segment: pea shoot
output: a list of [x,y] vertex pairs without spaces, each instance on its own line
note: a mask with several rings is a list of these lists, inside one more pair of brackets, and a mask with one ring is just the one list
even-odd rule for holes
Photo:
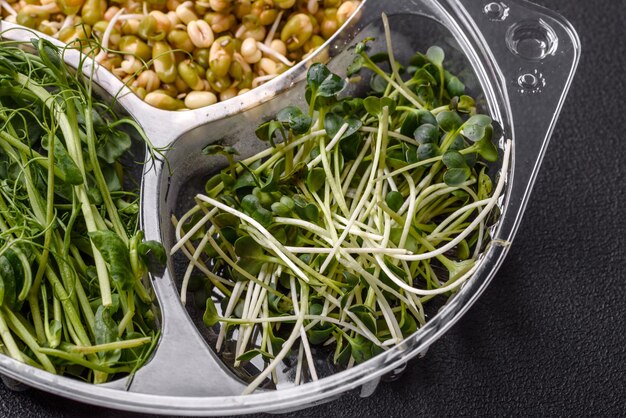
[[[511,151],[510,141],[505,144],[502,159],[494,143],[492,118],[478,112],[475,102],[459,79],[444,68],[445,51],[434,45],[425,54],[416,53],[405,67],[395,60],[388,22],[383,15],[387,48],[386,54],[369,55],[369,38],[356,45],[354,61],[347,70],[347,77],[369,79],[372,93],[364,98],[346,95],[349,79],[333,73],[323,64],[312,64],[308,71],[306,88],[307,110],[291,106],[279,111],[275,119],[261,124],[255,134],[269,145],[269,149],[235,163],[236,151],[215,144],[204,149],[207,154],[227,153],[229,165],[206,182],[206,193],[195,196],[196,205],[179,219],[173,218],[178,241],[171,252],[182,251],[190,260],[182,282],[182,301],[186,301],[189,282],[196,268],[206,275],[204,290],[209,292],[203,321],[207,327],[219,327],[216,349],[221,352],[226,340],[235,340],[234,368],[251,361],[264,365],[245,391],[250,393],[270,378],[276,385],[278,366],[286,360],[295,370],[295,384],[318,379],[313,353],[328,350],[338,369],[367,361],[410,335],[426,322],[425,304],[436,296],[449,297],[474,274],[489,243],[490,216],[504,189]],[[500,160],[501,170],[495,185],[488,169]]]
[[[0,352],[17,360],[52,373],[68,375],[94,383],[104,383],[114,378],[133,373],[147,358],[156,343],[157,334],[150,287],[146,280],[147,272],[164,263],[165,251],[159,243],[144,240],[142,231],[138,229],[138,195],[128,189],[121,158],[131,152],[133,130],[142,132],[133,120],[118,117],[108,104],[94,97],[90,80],[83,76],[80,67],[74,75],[62,60],[62,51],[47,41],[36,38],[30,43],[0,41]],[[25,51],[34,48],[37,55]],[[151,153],[160,152],[149,147]]]

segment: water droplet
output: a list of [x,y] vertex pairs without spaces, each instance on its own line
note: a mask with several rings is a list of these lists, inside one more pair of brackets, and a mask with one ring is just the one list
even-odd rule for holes
[[558,46],[558,38],[553,28],[544,21],[540,19],[538,20],[527,20],[515,23],[507,30],[506,41],[507,45],[512,53],[528,60],[536,61],[541,60],[550,55],[554,54]]
[[542,73],[535,69],[531,72],[525,73],[519,76],[517,82],[520,88],[519,91],[521,93],[528,93],[533,94],[540,93],[546,84],[545,78]]
[[493,21],[504,21],[508,17],[509,13],[509,7],[505,3],[501,2],[490,2],[484,6],[483,11],[488,18]]

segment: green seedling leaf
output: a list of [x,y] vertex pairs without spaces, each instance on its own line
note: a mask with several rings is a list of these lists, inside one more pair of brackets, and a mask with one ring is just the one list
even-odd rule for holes
[[105,261],[107,262],[113,283],[119,289],[128,290],[133,287],[135,279],[132,270],[130,262],[129,250],[121,238],[111,231],[97,231],[89,233],[89,237],[96,248],[102,255]]
[[165,250],[162,244],[158,241],[148,240],[140,243],[137,248],[138,255],[150,273],[160,275],[162,274],[166,266],[167,258]]
[[281,158],[272,168],[270,174],[264,184],[262,184],[259,190],[263,192],[270,192],[278,190],[278,185],[282,174],[283,174],[285,167],[285,158]]
[[[111,307],[107,307],[100,305],[96,312],[94,325],[95,341],[97,345],[115,342],[119,340],[118,333],[118,328],[116,323],[111,316],[115,313]],[[117,349],[98,353],[98,356],[104,364],[111,364],[117,362],[121,355],[121,350]]]
[[206,301],[204,314],[203,315],[203,322],[207,327],[211,328],[219,322],[219,315],[216,307],[214,302],[210,296]]
[[251,236],[245,235],[236,240],[234,247],[235,253],[238,257],[243,258],[258,258],[262,256],[264,252],[263,247],[256,242]]
[[384,78],[377,74],[372,74],[370,78],[370,87],[374,93],[376,93],[380,95],[384,94],[388,86],[388,82]]
[[445,71],[445,81],[446,89],[450,97],[460,96],[464,94],[465,90],[465,86],[458,77],[453,75],[447,71]]
[[302,112],[302,110],[297,107],[293,106],[289,106],[277,112],[277,120],[287,127],[292,130],[293,133],[298,135],[306,133],[310,129],[312,121],[310,116]]
[[460,185],[464,182],[468,180],[471,175],[471,171],[469,167],[463,167],[459,168],[448,168],[444,174],[443,180],[448,186],[455,187]]
[[428,71],[424,68],[420,68],[413,74],[412,78],[416,83],[417,86],[436,86],[438,83],[436,78]]
[[360,72],[360,71],[363,67],[364,63],[364,57],[360,55],[356,55],[352,63],[347,67],[346,73],[348,77],[350,77]]
[[457,249],[457,258],[460,260],[465,260],[469,259],[470,255],[470,249],[467,240],[463,240],[458,244]]
[[419,146],[417,150],[417,155],[418,161],[421,161],[436,157],[440,154],[440,150],[438,145],[433,143],[426,143]]
[[[75,185],[83,184],[84,178],[81,172],[69,155],[63,144],[58,137],[54,137],[54,150],[55,166],[64,174],[64,182],[68,184]],[[42,141],[42,145],[44,149],[49,150],[48,141]]]
[[48,336],[48,343],[51,348],[55,348],[60,344],[62,335],[62,323],[57,320],[51,320],[48,326],[49,335]]
[[420,144],[432,143],[437,144],[439,141],[439,130],[437,126],[427,123],[420,126],[414,131],[413,136]]
[[474,100],[472,97],[465,95],[461,95],[459,98],[458,102],[456,107],[459,112],[468,113],[473,113],[476,109],[476,105]]
[[319,63],[312,64],[307,73],[307,84],[312,90],[316,92],[322,84],[331,74],[330,70],[323,63]]
[[401,317],[399,323],[400,329],[403,335],[403,336],[407,337],[417,331],[418,327],[414,317],[409,313],[408,313],[406,309],[402,309],[401,313]]
[[388,193],[387,194],[385,198],[386,203],[392,211],[396,212],[401,208],[405,201],[405,200],[401,193],[397,191],[392,191]]
[[430,62],[434,64],[439,67],[443,65],[443,62],[445,58],[445,54],[442,48],[441,48],[437,46],[432,46],[427,50],[426,55]]
[[109,164],[112,164],[116,161],[131,148],[132,142],[129,134],[123,131],[116,129],[112,129],[107,125],[106,125],[96,131],[98,140],[96,150],[98,157],[100,158]]
[[232,156],[239,155],[239,153],[234,147],[230,146],[226,146],[219,144],[211,144],[202,149],[202,153],[206,155],[217,155]]
[[339,334],[337,338],[337,344],[335,352],[333,356],[333,362],[335,365],[346,366],[350,360],[351,354],[351,346],[349,342],[344,343],[344,339],[343,334]]
[[240,355],[236,360],[242,362],[249,361],[260,355],[266,360],[269,360],[274,359],[274,356],[270,354],[269,353],[259,349],[252,349]]
[[306,183],[308,189],[311,193],[315,193],[323,187],[326,181],[326,174],[324,169],[320,167],[314,168],[308,173]]
[[271,326],[269,327],[268,328],[268,334],[271,346],[272,346],[272,351],[276,353],[280,352],[286,341],[282,338],[278,337],[274,335],[274,331],[272,326]]
[[493,129],[491,125],[490,125],[485,128],[485,134],[483,138],[475,144],[478,148],[478,154],[485,160],[489,162],[496,162],[498,159],[498,151],[496,147],[491,140]]
[[442,157],[442,162],[449,168],[461,168],[466,167],[465,157],[456,150],[447,150]]
[[487,167],[483,167],[479,173],[478,178],[478,190],[477,195],[479,200],[483,200],[491,196],[493,189],[493,184],[491,178],[487,175],[486,170],[487,172]]
[[260,125],[255,131],[256,136],[262,141],[269,142],[272,147],[276,146],[275,145],[275,141],[277,134],[283,126],[280,122],[275,120],[272,120],[267,122]]
[[472,116],[465,122],[465,125],[477,125],[482,127],[486,127],[492,124],[492,120],[489,116],[482,114],[477,114]]
[[453,111],[444,111],[440,113],[436,117],[440,128],[447,132],[451,132],[457,130],[463,123],[462,119],[457,112]]
[[16,306],[17,300],[17,287],[15,270],[5,253],[0,258],[0,306],[5,306],[12,310]]
[[352,305],[349,310],[356,315],[359,319],[372,333],[376,334],[377,330],[376,321],[373,310],[365,305]]
[[380,99],[378,97],[372,96],[368,96],[370,97],[365,98],[363,103],[366,110],[370,115],[374,116],[378,116],[381,112],[382,108],[381,107]]
[[212,218],[212,223],[220,229],[228,226],[236,228],[240,225],[240,221],[238,217],[232,214],[228,213],[219,213]]
[[233,190],[238,190],[257,186],[259,185],[259,181],[254,174],[248,169],[241,173],[233,186]]
[[324,127],[328,136],[333,139],[345,124],[349,125],[343,134],[342,133],[341,139],[346,138],[353,135],[360,129],[362,125],[362,120],[354,118],[350,118],[344,119],[340,115],[333,113],[327,113],[324,119]]
[[271,210],[276,216],[283,217],[287,217],[291,215],[292,210],[281,202],[274,202],[271,206]]
[[244,212],[260,223],[264,226],[270,225],[272,221],[272,216],[271,212],[263,207],[258,197],[253,194],[249,194],[243,197],[241,202],[241,206]]
[[331,74],[322,82],[317,91],[317,96],[328,98],[333,97],[340,93],[346,86],[345,80],[335,74]]
[[468,124],[466,123],[463,127],[461,132],[463,136],[465,136],[469,141],[476,142],[483,138],[485,134],[485,127],[481,125],[475,124]]

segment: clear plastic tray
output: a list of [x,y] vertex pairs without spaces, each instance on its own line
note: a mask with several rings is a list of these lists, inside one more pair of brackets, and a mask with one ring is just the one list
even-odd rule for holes
[[[106,407],[149,413],[199,415],[229,415],[260,412],[283,412],[300,409],[331,400],[350,390],[359,388],[362,396],[371,396],[383,375],[398,373],[410,359],[421,353],[457,321],[483,291],[501,264],[518,227],[551,134],[578,63],[580,48],[577,34],[566,20],[551,11],[521,0],[494,2],[470,0],[363,0],[358,13],[324,46],[331,57],[330,68],[340,68],[348,62],[350,45],[367,35],[380,35],[380,16],[383,11],[390,17],[396,49],[411,54],[435,44],[443,46],[465,67],[464,81],[484,99],[485,109],[502,128],[502,138],[513,139],[513,155],[505,195],[498,204],[502,215],[493,233],[494,240],[477,272],[429,322],[399,345],[362,364],[314,382],[274,391],[263,391],[243,396],[244,383],[235,377],[211,349],[180,302],[171,260],[163,276],[152,278],[161,313],[162,336],[152,358],[131,380],[123,379],[97,386],[50,374],[0,355],[0,372],[10,387],[18,387],[20,383],[73,399]],[[160,240],[168,247],[174,242],[169,217],[179,206],[178,200],[195,178],[211,169],[211,160],[203,159],[200,149],[220,139],[251,155],[261,146],[252,132],[258,123],[289,103],[302,101],[306,61],[268,83],[246,94],[206,108],[182,112],[158,110],[144,103],[106,70],[96,69],[96,81],[105,95],[116,96],[120,106],[140,123],[156,146],[171,146],[167,156],[173,171],[171,176],[162,163],[146,165],[142,186],[142,223],[147,239]],[[4,38],[28,41],[34,34],[14,24],[0,22]],[[70,52],[65,56],[70,66],[78,63],[78,53]]]

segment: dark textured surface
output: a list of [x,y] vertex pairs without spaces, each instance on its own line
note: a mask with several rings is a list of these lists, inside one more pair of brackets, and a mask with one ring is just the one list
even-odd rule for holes
[[[626,206],[623,131],[626,56],[622,47],[624,30],[623,17],[626,0],[598,0],[591,2],[564,0],[543,0],[538,2],[566,16],[578,31],[583,45],[583,55],[576,78],[555,131],[523,222],[511,251],[493,283],[460,322],[432,346],[426,358],[411,362],[400,380],[382,385],[371,397],[363,399],[351,394],[331,403],[297,413],[290,416],[395,417],[416,416],[626,416],[626,224],[624,217]],[[80,404],[36,391],[13,393],[0,384],[0,416],[70,417],[75,416],[105,417],[113,415],[113,411]],[[118,416],[140,417],[134,414],[114,413]]]

